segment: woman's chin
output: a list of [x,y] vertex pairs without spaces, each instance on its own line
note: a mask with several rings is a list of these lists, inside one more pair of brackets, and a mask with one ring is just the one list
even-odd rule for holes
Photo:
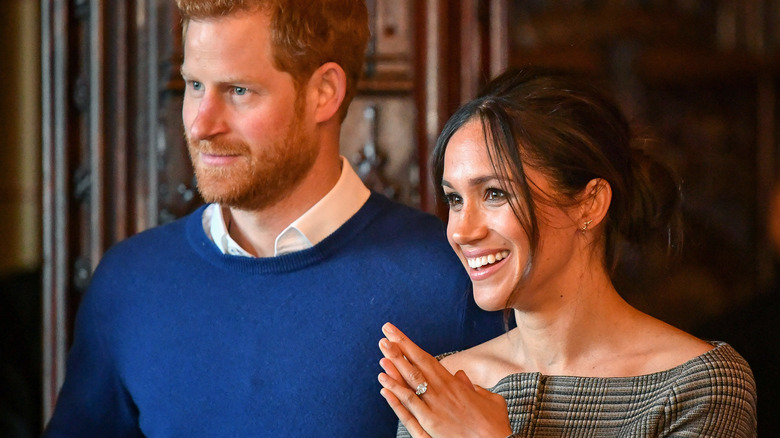
[[482,309],[486,311],[497,311],[504,310],[506,307],[507,300],[505,296],[496,294],[495,291],[480,291],[477,287],[474,290],[474,298],[477,305]]

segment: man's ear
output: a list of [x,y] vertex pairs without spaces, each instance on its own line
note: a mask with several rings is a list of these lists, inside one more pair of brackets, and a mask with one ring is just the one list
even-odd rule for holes
[[310,98],[314,100],[313,104],[314,112],[314,119],[316,123],[324,122],[338,116],[339,109],[344,99],[346,92],[346,75],[341,66],[333,62],[327,62],[314,71],[308,83],[310,95]]
[[598,226],[606,217],[611,203],[612,193],[610,184],[605,180],[601,178],[595,178],[590,180],[582,192],[580,208],[581,214],[579,226],[582,231]]

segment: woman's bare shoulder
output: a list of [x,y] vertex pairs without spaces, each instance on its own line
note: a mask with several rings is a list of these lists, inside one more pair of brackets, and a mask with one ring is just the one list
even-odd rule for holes
[[493,387],[501,378],[518,371],[511,361],[507,353],[512,351],[507,333],[495,338],[471,348],[454,353],[445,357],[441,361],[442,365],[452,374],[460,370],[464,371],[474,384],[484,387]]
[[647,315],[634,325],[635,329],[627,333],[621,344],[625,346],[621,355],[623,364],[617,367],[619,375],[637,375],[648,374],[667,370],[675,367],[703,354],[712,349],[714,345],[653,317]]

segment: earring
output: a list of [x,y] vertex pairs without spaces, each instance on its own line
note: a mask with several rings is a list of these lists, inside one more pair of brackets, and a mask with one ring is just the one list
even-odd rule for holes
[[580,229],[580,231],[583,233],[581,234],[585,234],[588,228],[588,227],[593,220],[592,219],[583,223],[583,225]]

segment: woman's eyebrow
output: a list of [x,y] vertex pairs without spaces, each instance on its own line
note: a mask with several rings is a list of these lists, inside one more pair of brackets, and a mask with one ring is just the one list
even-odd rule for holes
[[[508,180],[505,180],[495,175],[487,175],[485,176],[475,177],[468,180],[468,184],[471,186],[475,186],[483,184],[490,181],[494,181],[504,182],[508,183],[512,181]],[[446,179],[442,179],[441,185],[445,187],[452,188],[452,184],[448,181]]]

